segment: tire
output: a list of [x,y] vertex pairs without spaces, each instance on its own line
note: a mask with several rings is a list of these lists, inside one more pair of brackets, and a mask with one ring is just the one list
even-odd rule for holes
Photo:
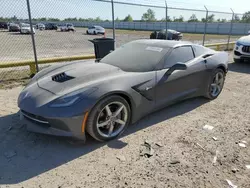
[[234,63],[241,63],[241,60],[239,59],[234,59]]
[[156,39],[156,32],[152,32],[150,35],[150,39]]
[[96,32],[97,31],[94,31],[94,35],[97,35]]
[[[111,140],[117,137],[123,133],[130,123],[131,115],[131,111],[130,107],[128,103],[124,98],[117,95],[113,95],[103,99],[94,106],[89,115],[88,118],[86,126],[86,131],[95,139],[102,142]],[[113,126],[113,133],[109,135],[110,128],[112,126],[111,123],[107,124],[104,122],[108,122],[113,120],[112,119],[108,117],[108,111],[106,110],[106,106],[108,106],[113,115],[114,113],[123,105],[122,111],[119,114],[119,120],[123,120],[123,124],[117,123],[116,122]],[[102,126],[98,128],[98,123],[100,125],[105,123],[105,126]],[[117,108],[114,108],[117,102],[120,106],[117,105]],[[104,119],[102,122],[99,120],[103,118]],[[105,132],[105,131],[108,131],[107,136]]]
[[88,29],[86,32],[88,36],[89,34]]
[[[217,98],[220,94],[223,89],[225,78],[225,73],[222,69],[218,68],[213,72],[213,73],[209,82],[205,96],[207,98],[211,100],[213,100]],[[216,82],[215,78],[216,80],[216,75],[219,75],[220,84],[216,85],[215,81]],[[216,87],[218,87],[217,89],[217,92],[212,92],[216,90]],[[218,89],[219,88],[220,86],[220,89]],[[212,86],[213,85],[215,86]]]
[[160,32],[158,35],[158,39],[165,39],[166,38],[163,33]]

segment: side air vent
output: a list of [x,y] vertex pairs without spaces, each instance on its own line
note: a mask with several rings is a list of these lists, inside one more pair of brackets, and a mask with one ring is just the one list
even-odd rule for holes
[[67,75],[65,74],[67,73],[62,72],[64,73],[62,73],[52,76],[52,80],[56,82],[60,82],[59,83],[65,82],[69,80],[73,79],[75,78]]
[[207,54],[203,56],[204,59],[209,57],[213,55],[214,54]]

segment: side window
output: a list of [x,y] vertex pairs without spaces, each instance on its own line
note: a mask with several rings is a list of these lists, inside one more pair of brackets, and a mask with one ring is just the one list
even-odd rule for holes
[[196,57],[203,55],[205,52],[204,48],[202,46],[198,46],[194,45],[193,48],[195,56]]
[[171,53],[171,54],[166,57],[165,62],[164,68],[169,68],[173,66],[175,64],[179,62],[184,63],[185,63],[195,58],[194,57],[194,56],[191,46],[183,46],[181,47],[175,48]]

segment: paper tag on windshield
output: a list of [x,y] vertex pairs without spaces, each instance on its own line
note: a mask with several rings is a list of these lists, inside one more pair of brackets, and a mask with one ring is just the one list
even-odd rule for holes
[[164,48],[154,47],[149,46],[145,49],[150,51],[161,52],[163,49]]

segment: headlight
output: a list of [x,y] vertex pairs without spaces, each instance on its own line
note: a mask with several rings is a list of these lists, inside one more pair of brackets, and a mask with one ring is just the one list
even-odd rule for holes
[[244,45],[238,41],[236,42],[236,46],[239,46]]
[[97,90],[99,88],[83,88],[78,90],[65,95],[53,101],[51,105],[49,106],[54,108],[61,107],[67,107],[72,105],[83,98],[85,95],[85,97],[88,96]]

